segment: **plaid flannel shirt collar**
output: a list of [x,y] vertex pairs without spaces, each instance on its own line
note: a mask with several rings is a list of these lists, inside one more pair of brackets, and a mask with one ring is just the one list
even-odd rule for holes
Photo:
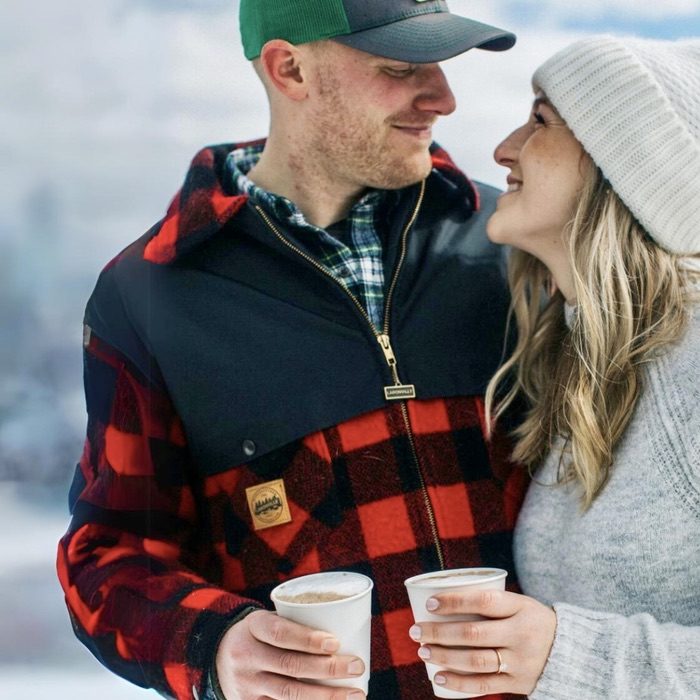
[[[255,144],[236,149],[229,154],[226,163],[227,172],[237,191],[242,194],[246,194],[252,201],[274,214],[280,220],[298,228],[306,228],[318,232],[324,231],[308,222],[299,208],[290,200],[283,196],[272,193],[258,186],[248,177],[248,173],[258,161],[264,148],[264,144]],[[367,192],[353,207],[350,213],[350,219],[358,212],[365,216],[368,209],[373,210],[380,205],[384,198],[385,192],[373,189]]]

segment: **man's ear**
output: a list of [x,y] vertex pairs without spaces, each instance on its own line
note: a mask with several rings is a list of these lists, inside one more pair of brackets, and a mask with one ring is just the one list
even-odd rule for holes
[[267,42],[262,49],[260,57],[260,66],[268,82],[269,86],[288,98],[296,101],[300,101],[306,98],[309,92],[308,55],[297,47],[284,40],[275,39]]

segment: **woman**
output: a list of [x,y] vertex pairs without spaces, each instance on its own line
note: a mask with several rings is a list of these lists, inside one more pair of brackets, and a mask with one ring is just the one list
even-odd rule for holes
[[662,42],[595,37],[571,45],[546,62],[534,75],[535,99],[529,120],[497,146],[495,159],[509,170],[508,187],[488,225],[491,240],[514,246],[509,273],[520,342],[489,386],[487,414],[497,417],[516,399],[524,398],[530,408],[516,435],[515,457],[531,468],[533,479],[515,533],[515,559],[524,595],[488,592],[436,597],[427,607],[439,613],[478,613],[486,619],[472,623],[420,624],[411,633],[423,643],[419,655],[451,670],[440,674],[446,688],[477,694],[509,692],[560,700],[664,698],[700,698],[700,312],[697,264],[700,251],[700,41]]

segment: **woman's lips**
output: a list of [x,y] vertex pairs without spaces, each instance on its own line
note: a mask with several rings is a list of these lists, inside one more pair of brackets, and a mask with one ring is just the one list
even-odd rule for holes
[[507,184],[507,188],[506,193],[510,193],[520,191],[521,187],[522,189],[523,182],[517,178],[510,174],[506,179]]

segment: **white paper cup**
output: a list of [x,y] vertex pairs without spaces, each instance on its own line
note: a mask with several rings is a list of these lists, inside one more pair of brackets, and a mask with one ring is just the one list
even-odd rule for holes
[[[362,676],[345,679],[317,680],[311,681],[318,684],[362,689],[367,695],[370,670],[371,619],[371,593],[374,582],[366,576],[352,572],[337,571],[314,574],[292,579],[277,586],[271,593],[271,598],[279,615],[300,624],[333,634],[340,643],[338,654],[356,656],[363,660],[366,670]],[[314,597],[320,598],[317,602],[307,602]],[[337,595],[343,597],[333,600],[326,600]],[[288,598],[297,598],[296,603]]]
[[[479,619],[479,615],[435,615],[426,610],[426,601],[435,594],[450,592],[457,592],[466,588],[477,589],[495,589],[504,590],[507,573],[505,570],[485,567],[480,567],[431,572],[412,577],[405,581],[415,622],[441,622],[464,621]],[[435,697],[458,699],[479,697],[479,695],[468,694],[447,689],[434,683],[433,679],[436,673],[445,669],[432,663],[425,662],[427,672],[433,686]]]

